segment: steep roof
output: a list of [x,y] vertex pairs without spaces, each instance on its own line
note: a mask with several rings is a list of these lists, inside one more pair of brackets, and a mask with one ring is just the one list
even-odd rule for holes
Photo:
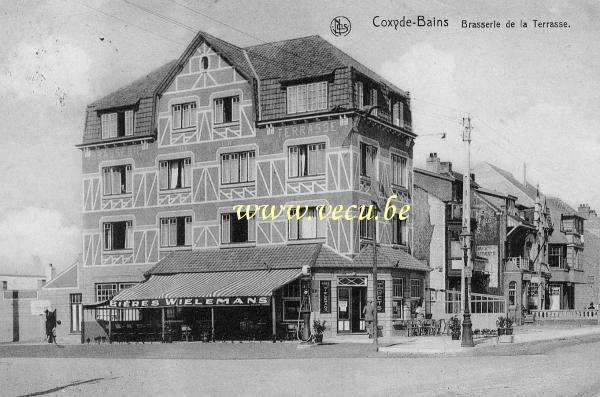
[[113,92],[89,105],[97,110],[100,110],[136,104],[140,99],[145,98],[152,97],[156,89],[177,62],[177,60],[172,60],[167,63],[136,80],[128,85]]
[[76,262],[60,273],[46,284],[43,288],[45,289],[60,288],[77,288],[79,284],[78,281],[78,268],[79,262]]
[[[382,246],[377,248],[377,257],[378,267],[385,268],[395,268],[420,271],[431,271],[431,268],[402,249],[388,246]],[[370,245],[363,248],[359,254],[359,255],[354,258],[353,263],[354,267],[363,267],[372,268],[373,264],[373,249]]]
[[261,79],[279,79],[284,80],[328,74],[339,68],[351,67],[360,73],[376,81],[381,82],[403,95],[407,95],[407,93],[382,77],[318,35],[303,37],[256,45],[245,48],[248,52],[256,71]]
[[538,189],[531,184],[526,185],[517,180],[511,173],[496,166],[490,163],[485,163],[490,166],[490,167],[500,174],[512,184],[524,193],[530,199],[535,200],[538,193]]

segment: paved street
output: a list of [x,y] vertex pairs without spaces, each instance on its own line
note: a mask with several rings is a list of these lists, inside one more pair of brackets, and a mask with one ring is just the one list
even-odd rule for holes
[[566,396],[595,395],[600,394],[600,359],[600,336],[589,336],[565,340],[506,346],[488,346],[452,356],[433,355],[423,357],[377,354],[371,351],[369,345],[344,344],[298,349],[295,344],[184,344],[162,345],[38,346],[0,345],[0,380],[3,396],[38,395],[204,395],[219,396],[242,395],[246,396],[315,395],[376,395],[380,396],[427,395],[556,395]]

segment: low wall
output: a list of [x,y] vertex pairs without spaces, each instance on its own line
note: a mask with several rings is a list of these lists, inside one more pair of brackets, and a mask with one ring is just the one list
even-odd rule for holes
[[[498,317],[505,315],[502,313],[471,313],[472,330],[479,329],[479,330],[486,329],[490,329],[492,330],[497,328],[496,323]],[[452,314],[445,314],[441,316],[435,318],[438,319],[445,319],[448,323],[448,319],[452,317]],[[463,318],[462,314],[457,315],[462,325]]]
[[44,340],[44,317],[39,315],[31,315],[31,302],[37,298],[37,291],[27,290],[22,291],[2,291],[0,298],[0,342],[33,341],[40,341]]
[[595,309],[584,309],[580,310],[574,309],[576,310],[532,310],[531,313],[535,322],[537,323],[552,322],[573,322],[581,324],[600,324],[600,317],[599,310]]

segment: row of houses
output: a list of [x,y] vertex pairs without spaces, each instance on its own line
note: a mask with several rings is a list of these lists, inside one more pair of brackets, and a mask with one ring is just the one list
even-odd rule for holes
[[[417,134],[412,130],[410,94],[383,78],[317,35],[242,48],[200,31],[179,58],[86,107],[82,144],[82,259],[43,286],[39,296],[49,301],[69,326],[59,327],[59,337],[84,333],[83,340],[112,333],[114,325],[146,324],[165,332],[185,330],[197,336],[208,329],[215,338],[233,338],[254,329],[254,336],[280,338],[293,334],[305,312],[328,324],[328,333],[339,335],[365,333],[364,306],[373,298],[384,334],[394,334],[398,320],[409,319],[420,304],[436,319],[457,313],[463,261],[460,241],[462,209],[462,175],[432,153],[424,170],[413,167],[413,150]],[[574,211],[558,199],[547,197],[493,165],[483,164],[473,169],[472,222],[475,232],[473,285],[474,308],[483,313],[505,313],[520,319],[523,309],[570,309],[597,300],[597,258],[585,257],[583,224],[593,212]],[[413,206],[408,219],[320,219],[315,216],[294,220],[283,216],[273,219],[238,219],[235,205],[306,205],[312,215],[318,205],[349,206],[384,201],[393,194],[395,206]],[[374,289],[372,267],[375,258],[379,274]]]

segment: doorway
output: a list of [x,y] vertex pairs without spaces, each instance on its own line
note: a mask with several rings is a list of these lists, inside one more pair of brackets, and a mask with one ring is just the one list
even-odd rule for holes
[[365,324],[364,320],[363,309],[366,304],[367,288],[360,286],[350,286],[346,287],[338,287],[338,333],[365,333]]

